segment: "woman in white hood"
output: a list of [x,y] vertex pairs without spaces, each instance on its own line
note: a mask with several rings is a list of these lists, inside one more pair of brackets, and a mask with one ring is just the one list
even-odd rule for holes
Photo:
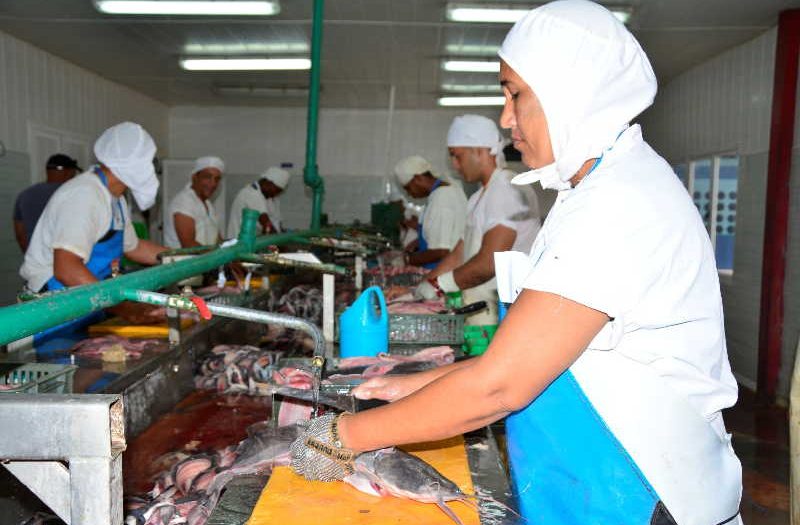
[[[325,416],[313,421],[293,449],[293,468],[310,478],[333,479],[347,471],[348,453],[449,437],[506,417],[509,460],[522,515],[531,523],[554,524],[708,525],[740,523],[741,466],[731,446],[720,411],[736,402],[737,387],[728,363],[721,301],[714,255],[706,230],[685,189],[665,161],[644,142],[640,127],[628,123],[652,103],[657,86],[649,61],[636,40],[606,8],[586,0],[560,0],[531,11],[512,28],[499,53],[502,60],[500,78],[506,100],[500,124],[511,129],[514,144],[532,170],[517,177],[515,184],[539,183],[559,190],[558,198],[532,248],[528,269],[512,277],[520,292],[484,356],[412,376],[370,379],[355,391],[357,397],[397,400],[386,406],[333,420]],[[323,436],[327,427],[337,439],[327,447],[308,448],[309,436]]]

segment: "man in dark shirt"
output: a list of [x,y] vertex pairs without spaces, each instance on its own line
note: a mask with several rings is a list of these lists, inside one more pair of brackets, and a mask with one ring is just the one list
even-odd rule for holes
[[63,154],[54,154],[48,160],[46,166],[47,181],[29,187],[20,193],[16,199],[13,216],[15,237],[23,253],[25,252],[36,225],[49,199],[62,183],[66,182],[81,171],[75,159]]

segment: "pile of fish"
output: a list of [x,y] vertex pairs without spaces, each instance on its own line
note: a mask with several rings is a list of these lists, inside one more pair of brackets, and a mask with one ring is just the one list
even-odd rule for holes
[[309,285],[299,285],[292,288],[278,299],[277,295],[271,295],[268,309],[274,312],[281,313],[305,319],[313,322],[321,326],[323,309],[323,295],[319,288]]
[[125,337],[114,335],[107,335],[83,340],[75,344],[70,350],[71,353],[83,358],[106,359],[109,353],[120,354],[115,360],[123,360],[127,358],[136,359],[141,357],[145,349],[157,351],[163,351],[168,349],[168,345],[165,341],[157,339],[130,339]]
[[300,427],[294,426],[273,428],[266,421],[248,427],[248,436],[236,446],[231,446],[214,452],[191,455],[181,452],[168,454],[160,459],[167,469],[157,477],[153,489],[143,497],[126,497],[126,514],[125,525],[202,525],[206,522],[226,484],[236,476],[267,473],[275,466],[289,464],[289,445],[299,434]]
[[454,362],[454,349],[448,346],[438,346],[424,349],[407,356],[382,353],[375,357],[356,357],[341,359],[336,365],[341,374],[329,376],[329,380],[335,382],[343,377],[353,378],[352,370],[359,370],[357,375],[364,379],[386,374],[391,371],[407,373],[417,370],[416,364],[429,364],[428,368],[447,365]]
[[206,390],[215,390],[221,393],[256,393],[254,382],[269,382],[277,371],[276,366],[278,359],[282,356],[281,352],[266,351],[254,346],[217,345],[212,350],[209,356],[201,362],[195,380],[196,388]]
[[436,314],[443,310],[444,306],[443,300],[417,301],[410,300],[406,301],[399,298],[392,302],[387,305],[388,313],[393,314],[426,314],[424,315]]

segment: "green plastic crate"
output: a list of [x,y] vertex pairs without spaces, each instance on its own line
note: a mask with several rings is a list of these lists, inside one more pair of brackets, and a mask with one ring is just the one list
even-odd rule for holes
[[73,377],[77,366],[45,363],[1,363],[0,368],[0,385],[19,385],[8,389],[0,390],[0,394],[7,393],[72,393]]

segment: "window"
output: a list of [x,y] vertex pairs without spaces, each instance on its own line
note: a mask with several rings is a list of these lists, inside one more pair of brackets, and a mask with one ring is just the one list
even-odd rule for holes
[[687,188],[708,232],[715,251],[716,261],[719,272],[723,274],[732,274],[735,242],[738,187],[738,171],[739,159],[737,155],[729,154],[697,159],[685,164],[678,164],[673,167],[676,174]]

